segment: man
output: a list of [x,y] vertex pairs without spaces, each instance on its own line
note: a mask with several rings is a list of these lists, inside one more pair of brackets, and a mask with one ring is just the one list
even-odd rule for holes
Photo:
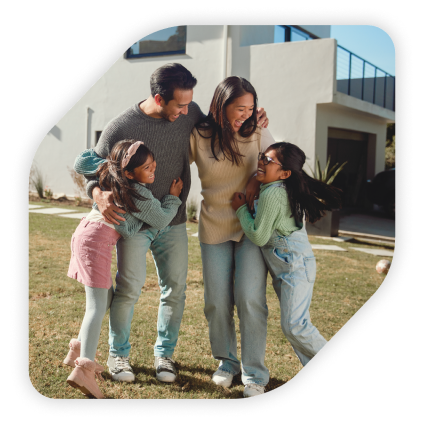
[[[131,107],[109,122],[102,134],[94,150],[99,156],[106,158],[115,143],[123,139],[134,139],[143,141],[154,154],[157,165],[156,179],[149,187],[156,198],[160,199],[169,192],[172,181],[180,177],[183,182],[183,189],[180,196],[182,203],[170,225],[153,237],[148,231],[142,231],[149,227],[145,224],[139,233],[130,239],[120,239],[117,244],[118,271],[116,277],[116,287],[110,310],[110,326],[109,341],[110,349],[108,364],[113,380],[132,382],[135,377],[129,362],[130,345],[129,338],[134,306],[140,296],[146,275],[146,254],[149,247],[156,265],[161,293],[157,325],[158,336],[154,347],[156,378],[163,382],[174,382],[177,374],[172,356],[177,342],[185,301],[185,294],[188,263],[188,241],[186,229],[186,203],[190,187],[189,146],[190,133],[195,124],[204,116],[196,103],[192,102],[193,92],[197,80],[188,70],[178,63],[163,65],[153,73],[150,79],[151,97]],[[96,202],[101,213],[107,221],[116,224],[124,219],[116,213],[126,213],[114,204],[112,194],[100,190],[97,181],[90,181],[87,186],[87,193]],[[259,124],[267,126],[266,114],[261,110]]]

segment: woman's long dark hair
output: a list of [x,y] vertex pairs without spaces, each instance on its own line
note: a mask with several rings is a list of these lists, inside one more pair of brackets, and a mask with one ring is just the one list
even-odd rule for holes
[[221,151],[225,158],[238,166],[242,165],[243,161],[243,156],[240,152],[238,145],[238,141],[234,138],[234,131],[226,116],[225,110],[227,106],[234,102],[238,98],[243,96],[248,93],[253,94],[254,104],[254,110],[250,118],[245,120],[238,133],[244,138],[250,137],[256,130],[257,126],[257,118],[256,114],[257,104],[257,97],[256,92],[250,82],[241,77],[233,76],[225,79],[217,86],[210,107],[209,114],[201,121],[196,125],[196,129],[211,129],[211,136],[206,136],[199,132],[202,137],[211,139],[211,149],[213,157],[218,161],[218,155]]
[[283,170],[290,170],[291,174],[284,182],[291,208],[292,213],[297,222],[302,222],[304,216],[308,222],[314,223],[325,215],[325,211],[329,211],[341,207],[341,190],[311,177],[302,170],[306,159],[305,153],[301,149],[295,145],[287,142],[279,142],[268,147],[267,151],[274,150],[276,153],[276,157],[282,165]]
[[136,151],[125,168],[122,167],[122,162],[127,151],[136,140],[130,139],[127,139],[117,142],[113,147],[111,152],[107,157],[105,162],[97,169],[97,176],[99,179],[99,185],[103,188],[112,192],[115,204],[123,206],[127,212],[140,212],[134,203],[133,198],[141,200],[147,200],[137,192],[133,186],[135,181],[127,178],[124,171],[132,171],[146,162],[149,157],[154,158],[153,154],[145,145],[141,144]]

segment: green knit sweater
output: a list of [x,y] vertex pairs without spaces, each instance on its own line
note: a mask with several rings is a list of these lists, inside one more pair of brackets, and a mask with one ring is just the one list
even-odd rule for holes
[[[144,224],[156,229],[161,230],[168,226],[175,217],[182,202],[179,198],[170,194],[164,195],[160,201],[154,197],[151,191],[143,185],[135,182],[132,187],[145,199],[141,200],[133,197],[133,202],[140,212],[135,212],[123,214],[117,213],[127,220],[121,221],[119,225],[114,224],[115,230],[124,238],[128,238],[133,236],[141,229]],[[76,159],[74,165],[74,169],[77,173],[95,177],[98,168],[105,160],[97,155],[93,149],[87,149],[80,154]],[[94,201],[93,208],[99,210],[97,205]]]
[[275,229],[281,236],[286,236],[302,228],[302,224],[296,225],[295,217],[290,217],[292,214],[287,193],[284,186],[276,185],[277,182],[273,182],[261,186],[256,215],[255,219],[252,218],[248,210],[247,204],[240,207],[235,213],[239,219],[244,232],[249,239],[255,244],[259,246],[264,246],[269,240]]

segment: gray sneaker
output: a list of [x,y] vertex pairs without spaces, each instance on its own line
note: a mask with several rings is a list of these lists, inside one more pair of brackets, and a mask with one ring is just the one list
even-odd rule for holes
[[246,397],[251,397],[259,395],[264,394],[265,388],[265,387],[254,383],[250,383],[245,385],[244,394],[243,392],[243,397],[248,398]]
[[107,363],[110,372],[113,380],[118,381],[128,382],[132,382],[135,380],[135,376],[131,367],[129,364],[129,358],[125,357],[116,356],[116,357],[109,355]]
[[175,382],[177,375],[177,371],[175,366],[175,362],[169,357],[155,357],[154,365],[156,369],[156,377],[159,381],[164,382]]

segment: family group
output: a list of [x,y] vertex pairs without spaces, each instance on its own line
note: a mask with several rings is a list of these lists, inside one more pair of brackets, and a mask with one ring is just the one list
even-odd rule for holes
[[[340,206],[340,191],[312,178],[304,172],[305,154],[300,148],[289,142],[275,142],[268,128],[268,119],[264,110],[258,107],[256,91],[246,79],[236,76],[227,77],[216,87],[207,116],[192,99],[197,79],[182,64],[172,63],[158,68],[150,77],[150,96],[124,111],[107,125],[94,149],[85,150],[76,159],[74,169],[87,178],[87,194],[94,200],[92,210],[80,223],[72,237],[68,276],[85,285],[86,309],[78,337],[71,339],[65,364],[74,367],[66,382],[88,395],[105,398],[96,381],[104,369],[95,360],[102,320],[109,309],[109,354],[107,365],[113,380],[129,383],[136,379],[130,363],[130,335],[133,312],[146,278],[146,254],[150,248],[157,269],[160,297],[154,358],[157,380],[166,383],[173,383],[178,375],[173,356],[183,315],[188,265],[188,248],[186,204],[190,188],[190,163],[196,162],[202,189],[202,197],[198,234],[201,250],[204,287],[204,312],[208,322],[211,352],[219,364],[210,381],[219,386],[230,387],[234,376],[241,372],[245,398],[263,394],[269,379],[269,372],[264,363],[267,329],[266,277],[269,271],[281,308],[281,328],[302,364],[306,365],[327,342],[311,322],[309,312],[316,272],[316,263],[304,226],[304,220],[315,222],[327,211]],[[240,320],[241,362],[237,356],[237,342],[234,315],[235,306]],[[114,288],[111,274],[112,254],[116,246],[118,268]]]

